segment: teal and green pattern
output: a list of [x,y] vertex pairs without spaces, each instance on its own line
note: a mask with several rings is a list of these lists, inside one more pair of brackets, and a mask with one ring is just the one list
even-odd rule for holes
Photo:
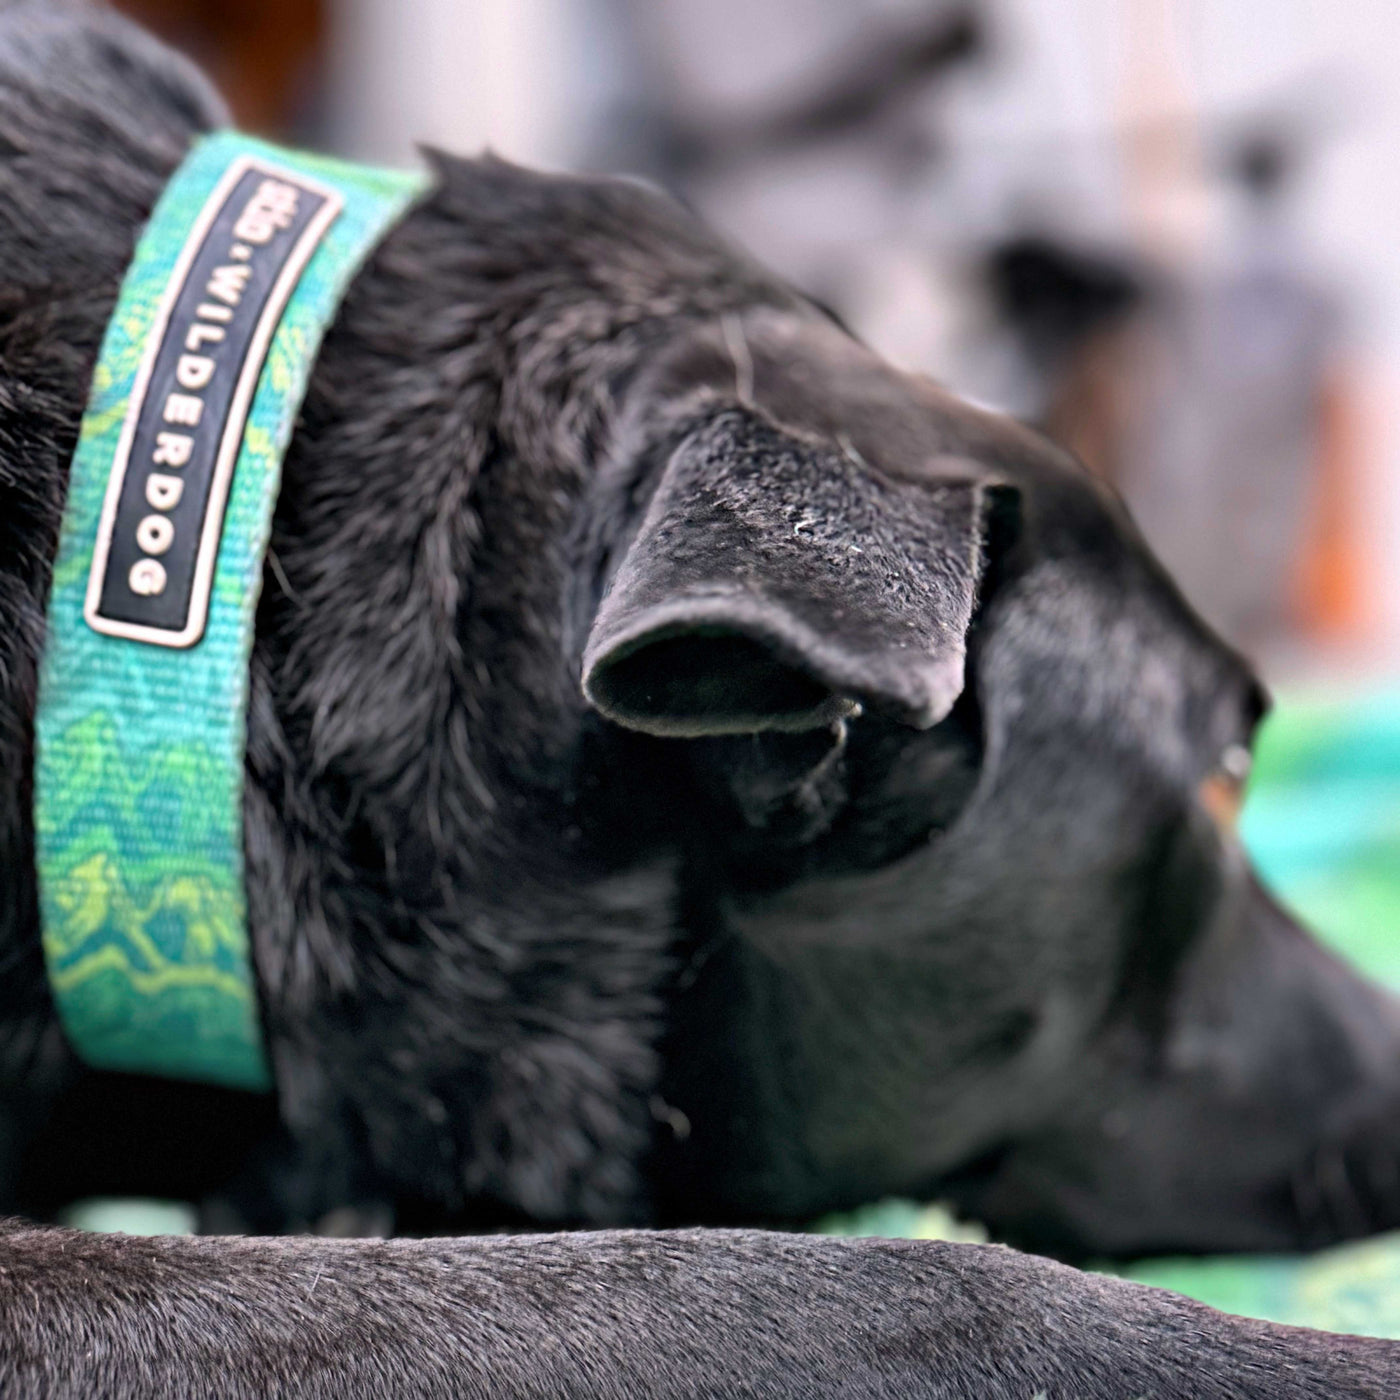
[[[67,508],[54,574],[36,728],[36,827],[45,956],[62,1024],[77,1053],[98,1067],[204,1080],[249,1089],[269,1088],[250,962],[243,877],[242,806],[247,688],[253,621],[283,459],[321,339],[352,275],[425,182],[417,175],[374,170],[280,149],[236,133],[220,131],[199,141],[171,179],[139,241],[102,346],[71,474]],[[297,282],[273,336],[253,397],[232,481],[203,638],[184,651],[97,633],[84,620],[85,593],[108,480],[141,362],[159,327],[161,302],[189,233],[232,161],[253,156],[331,187],[344,201]]]

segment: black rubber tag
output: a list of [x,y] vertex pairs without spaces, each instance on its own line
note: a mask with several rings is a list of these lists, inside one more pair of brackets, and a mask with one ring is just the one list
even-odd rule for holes
[[272,335],[302,271],[342,204],[337,193],[253,157],[234,162],[196,221],[178,260],[135,385],[112,469],[92,565],[84,617],[95,631],[165,646],[190,647],[203,635],[229,491],[252,400]]

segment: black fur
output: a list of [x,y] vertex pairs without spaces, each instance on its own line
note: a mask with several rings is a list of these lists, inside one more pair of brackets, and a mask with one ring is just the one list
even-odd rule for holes
[[[1003,1248],[871,1240],[855,1241],[731,1231],[582,1233],[468,1241],[126,1240],[20,1229],[7,1237],[6,1269],[0,1277],[0,1372],[10,1379],[6,1394],[205,1397],[343,1396],[655,1400],[684,1397],[923,1397],[927,1400],[1032,1400],[1034,1396],[1192,1397],[1201,1400],[1349,1400],[1393,1393],[1393,1345],[1317,1334],[1229,1317],[1167,1293],[1091,1276]],[[113,1329],[107,1309],[120,1296],[122,1328]]]
[[[126,1189],[203,1198],[207,1225],[299,1229],[348,1204],[391,1209],[403,1230],[508,1222],[786,1222],[887,1192],[947,1193],[1013,1239],[1059,1253],[1299,1247],[1400,1223],[1400,1016],[1271,905],[1196,797],[1226,746],[1247,741],[1262,704],[1250,673],[1188,611],[1112,500],[1046,442],[891,369],[653,190],[434,156],[435,187],[361,273],[328,334],[286,466],[253,654],[245,823],[251,934],[277,1099],[95,1074],[73,1061],[52,1018],[38,947],[30,807],[35,666],[70,454],[100,336],[142,220],[190,139],[222,114],[198,76],[111,16],[29,5],[0,11],[0,1204],[40,1219],[75,1195]],[[738,1235],[621,1234],[409,1245],[113,1241],[18,1227],[0,1245],[0,1373],[15,1393],[378,1393],[543,1394],[1381,1395],[1400,1373],[1393,1347],[1255,1325],[1004,1251]]]

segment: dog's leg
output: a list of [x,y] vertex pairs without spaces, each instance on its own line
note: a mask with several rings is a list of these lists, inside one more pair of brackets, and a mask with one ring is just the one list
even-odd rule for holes
[[1293,1329],[1233,1318],[1163,1292],[1091,1275],[1002,1248],[739,1232],[630,1232],[389,1242],[95,1236],[14,1224],[0,1238],[0,1392],[9,1397],[296,1396],[455,1397],[905,1396],[1020,1400],[1249,1397],[1381,1397],[1400,1388],[1400,1345]]

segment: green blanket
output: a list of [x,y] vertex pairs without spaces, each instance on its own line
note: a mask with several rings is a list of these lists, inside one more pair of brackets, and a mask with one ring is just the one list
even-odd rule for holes
[[[1263,728],[1243,827],[1245,839],[1265,880],[1328,941],[1368,973],[1400,990],[1400,692],[1358,702],[1284,703]],[[1400,1233],[1303,1257],[1233,1257],[1151,1260],[1121,1271],[1127,1277],[1180,1292],[1230,1312],[1296,1324],[1400,1339]],[[819,1224],[822,1231],[907,1237],[985,1238],[978,1228],[958,1225],[940,1208],[891,1201]]]

